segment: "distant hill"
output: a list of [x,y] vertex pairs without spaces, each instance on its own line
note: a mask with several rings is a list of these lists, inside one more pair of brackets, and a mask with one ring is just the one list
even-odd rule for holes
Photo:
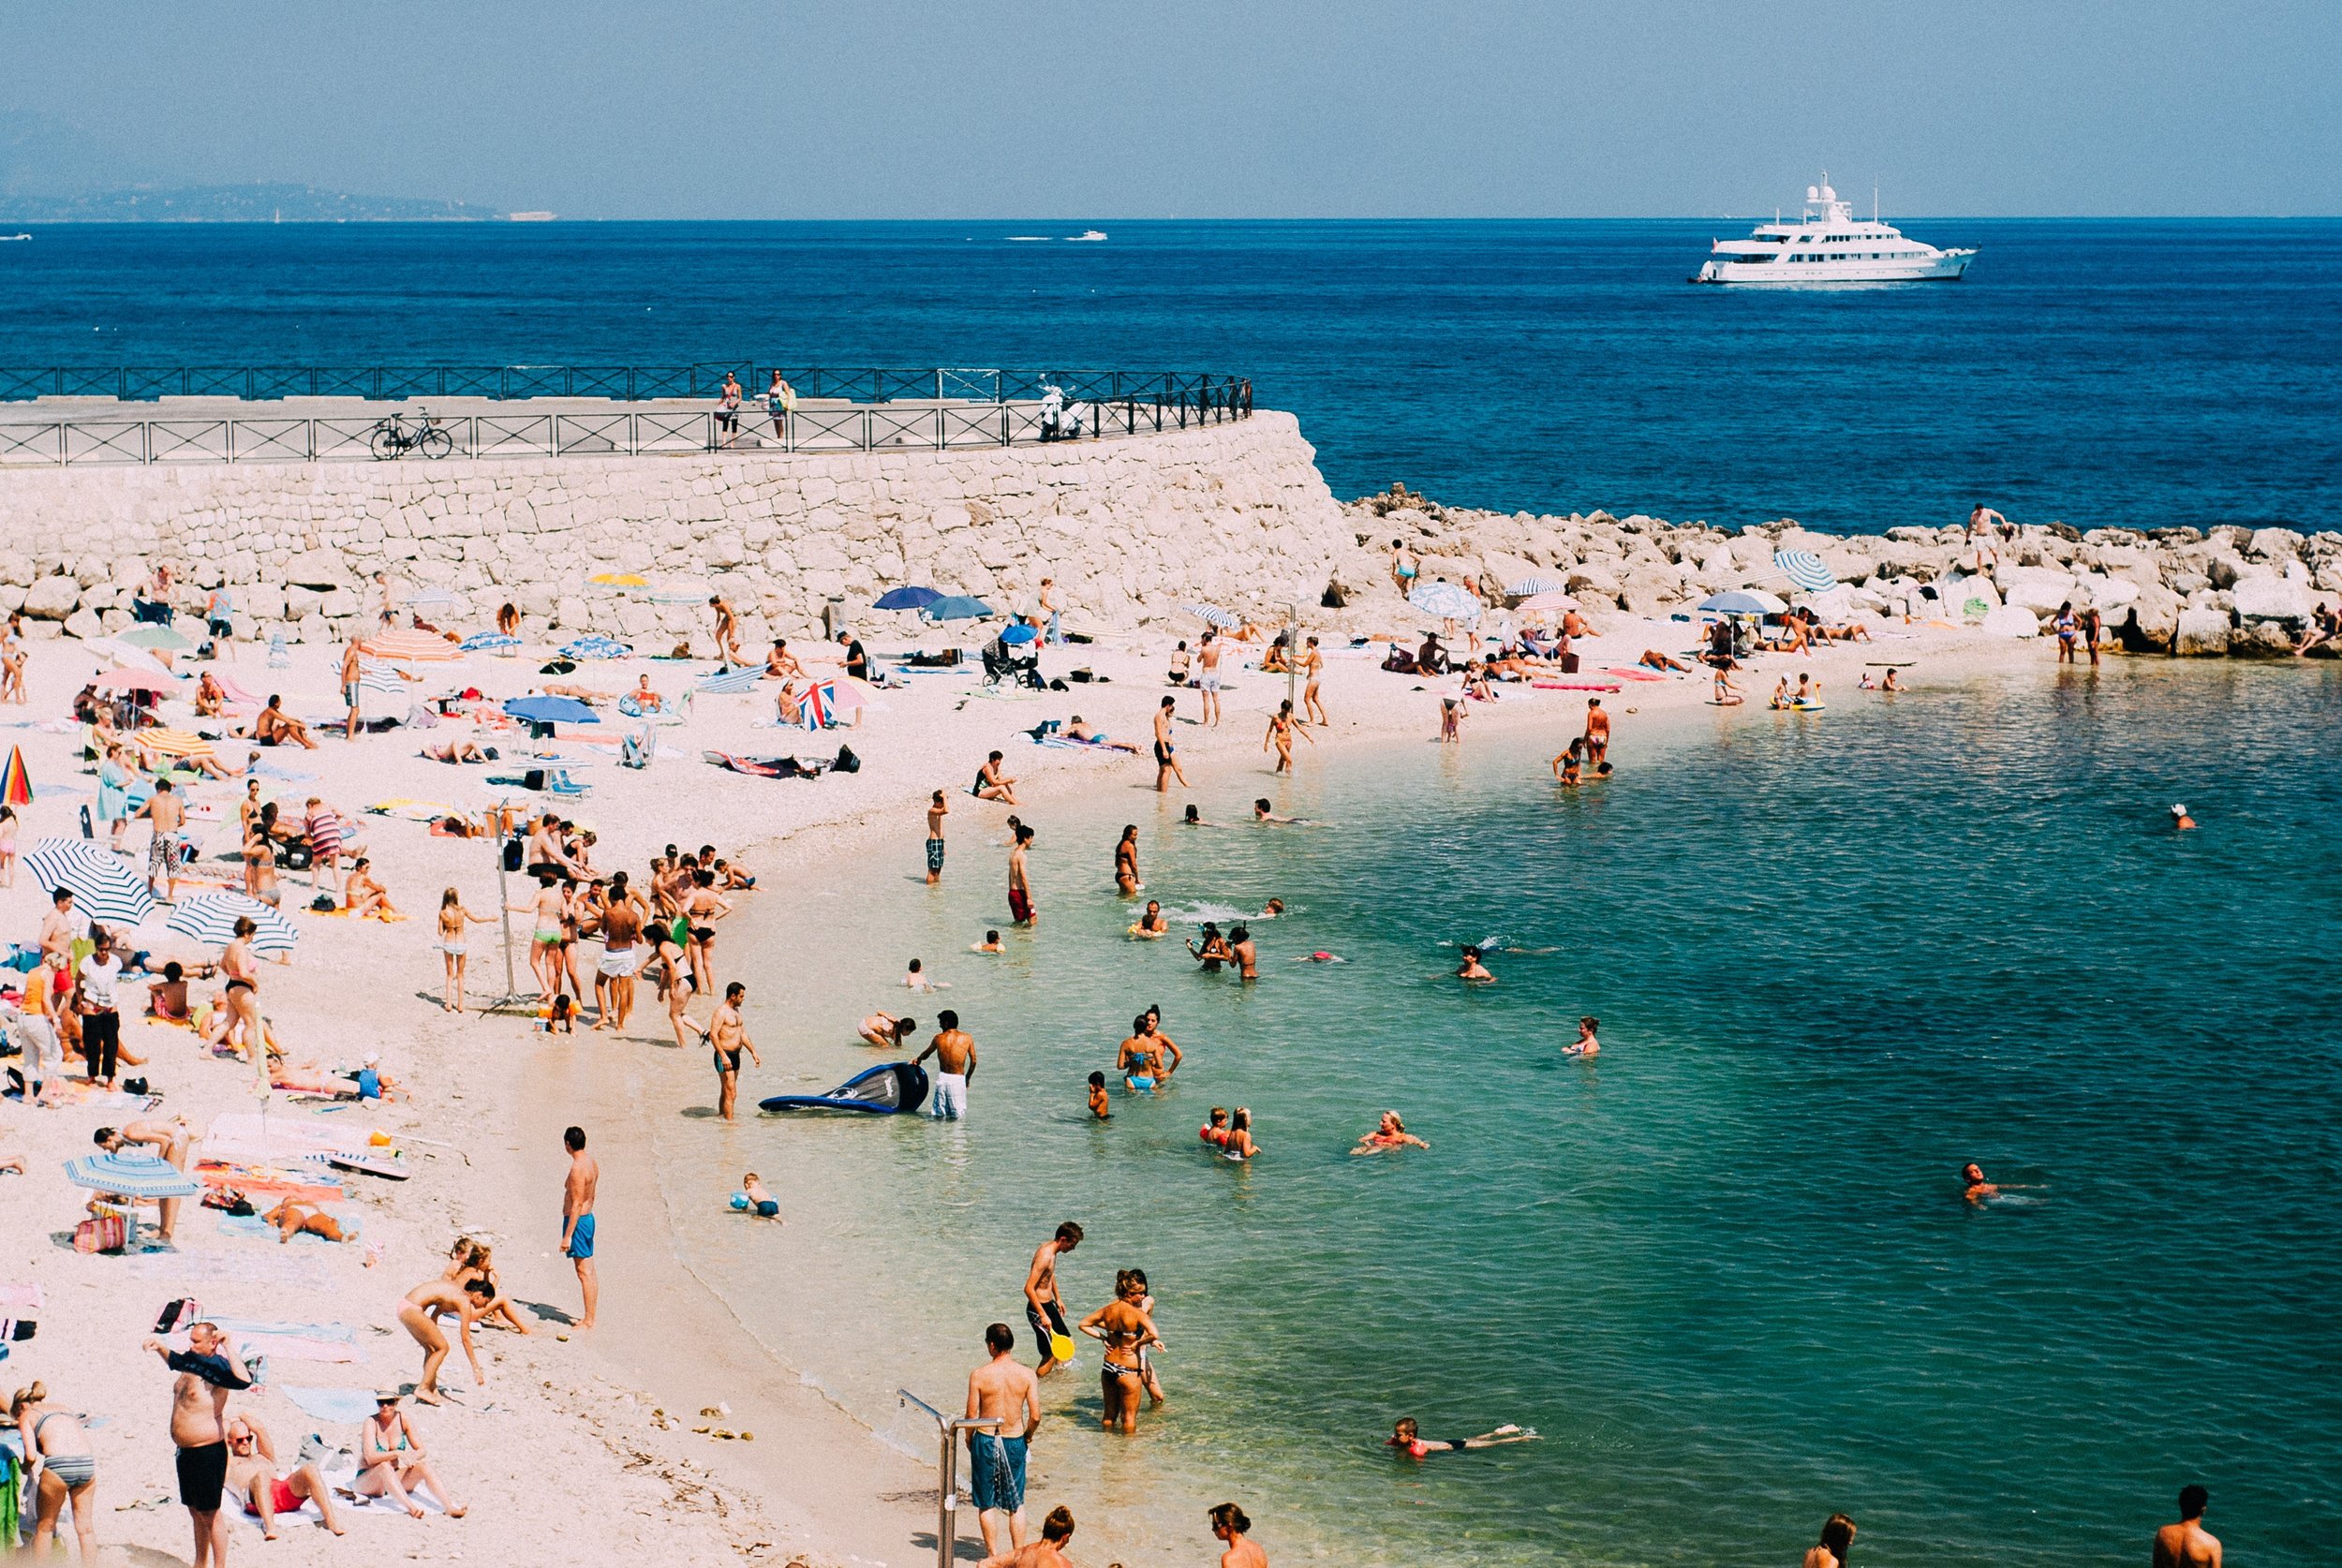
[[0,193],[0,223],[141,222],[267,223],[279,222],[485,221],[504,215],[494,210],[463,202],[362,196],[292,184],[256,184],[164,188],[137,187],[64,196],[39,196]]

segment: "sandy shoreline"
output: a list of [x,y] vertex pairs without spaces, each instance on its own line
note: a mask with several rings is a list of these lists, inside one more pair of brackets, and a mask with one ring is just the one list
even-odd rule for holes
[[[448,884],[482,913],[497,907],[489,848],[372,816],[363,830],[378,873],[411,919],[394,926],[294,914],[304,940],[291,966],[267,970],[264,1007],[294,1058],[342,1064],[378,1050],[412,1101],[343,1116],[457,1149],[412,1144],[413,1181],[351,1189],[380,1262],[365,1268],[362,1248],[230,1239],[191,1206],[176,1254],[135,1260],[79,1255],[50,1241],[80,1217],[80,1197],[56,1173],[119,1110],[0,1105],[0,1155],[23,1152],[33,1174],[0,1179],[0,1222],[27,1242],[0,1262],[0,1280],[43,1287],[40,1336],[17,1346],[0,1385],[44,1379],[63,1403],[110,1418],[98,1430],[100,1538],[185,1557],[187,1524],[177,1505],[124,1509],[132,1499],[171,1497],[166,1376],[136,1349],[164,1299],[191,1292],[215,1314],[350,1324],[365,1359],[351,1365],[278,1365],[275,1383],[363,1388],[414,1379],[420,1357],[401,1332],[378,1333],[398,1293],[432,1275],[454,1234],[491,1236],[510,1291],[543,1310],[537,1336],[484,1335],[491,1387],[475,1395],[456,1355],[446,1377],[455,1401],[418,1415],[469,1516],[461,1521],[364,1516],[350,1527],[422,1561],[487,1551],[521,1562],[645,1548],[676,1561],[921,1562],[933,1554],[933,1470],[879,1439],[788,1370],[788,1346],[763,1346],[678,1261],[669,1213],[708,1196],[658,1190],[656,1145],[643,1084],[707,1076],[703,1059],[662,1060],[663,1010],[639,1010],[630,1038],[545,1036],[514,1017],[451,1019],[437,1008],[439,968],[427,916]],[[915,865],[926,791],[961,790],[988,747],[1001,747],[1028,806],[1151,780],[1147,759],[1031,747],[1012,730],[1077,712],[1119,737],[1145,742],[1167,638],[1052,652],[1050,672],[1086,663],[1112,681],[1020,701],[964,700],[960,678],[922,676],[855,729],[818,736],[752,728],[750,699],[704,699],[689,725],[660,733],[683,754],[639,774],[571,763],[593,793],[558,808],[599,831],[598,866],[637,868],[668,839],[739,851],[765,881],[750,903],[790,898],[793,886]],[[1776,668],[1811,669],[1844,704],[1864,662],[1918,657],[1915,682],[2051,662],[2051,645],[1929,630],[1900,641],[1762,660],[1743,710],[1709,709],[1704,677],[1619,685],[1617,760],[1625,767],[1663,727],[1758,716]],[[422,761],[406,731],[263,757],[319,778],[271,782],[293,809],[313,791],[349,813],[388,796],[482,805],[481,773]],[[1374,747],[1430,741],[1437,699],[1363,658],[1337,658],[1325,683],[1335,726],[1299,757],[1301,770],[1355,765]],[[1250,672],[1238,676],[1218,732],[1180,726],[1181,754],[1208,816],[1238,816],[1253,794],[1277,795],[1260,733],[1286,683]],[[586,1125],[604,1167],[604,1327],[591,1338],[556,1339],[576,1285],[556,1255],[561,1127]],[[184,1030],[128,1025],[170,1113],[198,1126],[254,1106],[247,1069],[200,1055]],[[42,795],[25,813],[20,849],[70,825],[91,780],[70,762],[75,735],[14,730]],[[863,772],[808,783],[748,778],[704,766],[698,750],[830,752],[843,739],[866,758]],[[1492,727],[1576,734],[1587,692],[1507,690],[1493,707],[1474,705],[1463,744]],[[251,648],[229,673],[287,692],[295,714],[330,710],[331,649],[301,648],[292,670],[269,673]],[[953,795],[953,876],[995,876],[1001,807],[982,805]],[[95,662],[77,643],[57,641],[35,651],[29,717],[55,717]],[[1689,641],[1684,625],[1621,618],[1608,636],[1583,646],[1589,672]],[[23,873],[0,898],[10,935],[30,941],[46,898]],[[523,689],[534,663],[473,658],[460,673],[497,697]],[[324,1531],[304,1523],[267,1549],[289,1561],[349,1561]],[[772,998],[749,1009],[769,1068],[788,1062],[792,1029]],[[312,1429],[350,1442],[270,1391],[255,1402],[282,1442]],[[683,684],[674,666],[630,661],[573,675],[615,692],[645,669],[673,697]],[[492,925],[472,940],[474,994],[501,989]],[[226,809],[206,853],[231,847],[235,785],[205,784],[196,795]],[[693,1434],[696,1425],[755,1432],[752,1444]],[[162,935],[157,954],[198,950]],[[289,910],[306,891],[288,875]]]

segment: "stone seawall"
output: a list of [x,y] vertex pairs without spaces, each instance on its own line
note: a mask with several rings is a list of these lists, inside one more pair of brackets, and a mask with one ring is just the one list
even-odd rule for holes
[[657,604],[586,584],[595,573],[620,572],[715,588],[741,610],[749,638],[807,632],[832,596],[857,611],[885,587],[910,582],[988,597],[1001,608],[1027,606],[1043,575],[1055,576],[1070,614],[1115,623],[1169,612],[1183,599],[1315,600],[1356,536],[1319,474],[1293,415],[1266,411],[1241,422],[1186,432],[1012,449],[661,457],[0,470],[0,611],[22,611],[29,627],[96,637],[126,624],[132,594],[157,560],[174,567],[188,608],[222,582],[234,590],[240,635],[323,642],[360,626],[372,573],[387,570],[409,589],[434,584],[464,592],[478,626],[507,600],[521,609],[526,632],[600,630],[651,646],[707,632],[703,603]]

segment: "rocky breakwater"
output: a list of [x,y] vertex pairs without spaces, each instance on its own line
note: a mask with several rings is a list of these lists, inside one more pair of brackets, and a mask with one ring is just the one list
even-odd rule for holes
[[660,649],[688,641],[706,654],[709,614],[689,593],[651,598],[589,584],[592,575],[619,572],[725,595],[742,614],[749,639],[808,633],[833,599],[855,614],[886,587],[910,582],[986,597],[1002,608],[1029,606],[1043,576],[1054,576],[1071,616],[1117,625],[1171,614],[1180,599],[1270,596],[1313,602],[1356,539],[1291,415],[1265,410],[1240,422],[1183,432],[1006,449],[639,457],[0,470],[0,612],[22,612],[36,635],[105,636],[127,624],[131,599],[157,561],[175,568],[189,609],[219,584],[233,591],[239,636],[329,642],[363,629],[372,574],[461,594],[466,609],[435,613],[453,626],[479,626],[505,601],[517,606],[527,635],[599,631]]
[[1531,575],[1560,579],[1585,602],[1653,616],[1681,612],[1719,590],[1754,587],[1787,599],[1799,593],[1773,559],[1780,549],[1811,551],[1839,578],[1840,587],[1809,599],[1825,615],[1944,620],[1973,626],[1984,634],[2021,638],[2043,634],[2061,604],[2097,609],[2111,635],[2128,651],[2201,656],[2288,654],[2317,606],[2342,604],[2342,533],[2242,527],[2077,530],[2061,525],[2025,525],[1971,540],[1962,527],[1895,527],[1881,535],[1829,535],[1785,521],[1731,531],[1633,515],[1537,516],[1448,508],[1396,487],[1346,505],[1354,543],[1337,568],[1334,595],[1370,619],[1397,608],[1389,572],[1390,543],[1401,540],[1421,558],[1422,579],[1473,584],[1492,602]]

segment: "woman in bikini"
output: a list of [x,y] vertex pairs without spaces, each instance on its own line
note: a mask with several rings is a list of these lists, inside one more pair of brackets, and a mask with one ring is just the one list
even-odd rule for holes
[[1133,896],[1141,888],[1138,873],[1138,830],[1135,824],[1125,825],[1114,851],[1115,879],[1119,895],[1126,897]]
[[1223,964],[1233,959],[1233,952],[1227,939],[1221,932],[1215,923],[1207,923],[1202,929],[1201,942],[1190,941],[1187,945],[1207,974],[1219,974]]
[[1081,1320],[1079,1330],[1101,1340],[1105,1347],[1101,1377],[1104,1406],[1101,1420],[1102,1428],[1132,1434],[1137,1430],[1137,1415],[1146,1375],[1140,1354],[1140,1346],[1162,1344],[1150,1319],[1138,1304],[1146,1294],[1144,1284],[1128,1269],[1118,1271],[1116,1298]]
[[478,1315],[482,1324],[499,1323],[526,1337],[532,1330],[520,1317],[511,1299],[502,1292],[490,1247],[467,1237],[459,1237],[451,1251],[451,1262],[445,1277],[460,1286],[474,1279],[484,1280],[496,1294]]
[[462,902],[457,888],[447,888],[437,919],[439,949],[444,959],[443,1011],[459,1013],[464,1008],[463,995],[467,948],[464,939],[467,924],[487,922],[488,917],[472,913]]
[[1223,1146],[1224,1157],[1231,1161],[1246,1161],[1255,1157],[1261,1152],[1251,1134],[1252,1117],[1248,1107],[1238,1107],[1232,1114],[1228,1133]]
[[95,1487],[96,1460],[80,1417],[69,1412],[49,1409],[46,1385],[38,1381],[14,1394],[9,1412],[19,1430],[27,1464],[36,1471],[34,1524],[29,1561],[48,1561],[60,1514],[69,1497],[82,1563],[96,1562]]
[[1273,743],[1278,755],[1278,762],[1271,774],[1292,774],[1294,766],[1293,740],[1297,732],[1314,744],[1313,737],[1309,737],[1306,731],[1294,717],[1292,700],[1282,701],[1278,713],[1270,717],[1262,748],[1267,751]]
[[394,1388],[378,1391],[375,1413],[361,1425],[358,1475],[352,1484],[353,1492],[369,1497],[388,1495],[414,1517],[424,1517],[424,1509],[408,1495],[410,1489],[427,1488],[451,1517],[462,1517],[467,1510],[454,1502],[431,1469],[420,1437],[405,1412],[399,1408],[402,1395]]

